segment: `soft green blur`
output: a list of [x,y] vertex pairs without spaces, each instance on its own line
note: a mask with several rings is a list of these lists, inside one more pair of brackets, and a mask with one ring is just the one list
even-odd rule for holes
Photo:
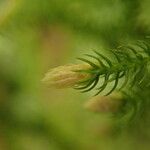
[[90,93],[82,94],[78,91],[71,89],[67,89],[59,90],[47,88],[40,82],[44,75],[50,68],[70,63],[78,63],[75,58],[87,53],[92,53],[93,49],[101,51],[105,49],[117,47],[120,43],[124,43],[147,36],[150,30],[150,0],[144,0],[79,0],[0,0],[0,150],[101,150],[142,150],[149,150],[148,142],[142,140],[139,142],[133,137],[127,134],[116,135],[112,135],[113,119],[109,116],[91,113],[84,109],[84,103],[90,98]]

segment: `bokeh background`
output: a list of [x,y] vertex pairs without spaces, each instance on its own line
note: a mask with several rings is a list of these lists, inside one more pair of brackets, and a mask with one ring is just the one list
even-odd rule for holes
[[92,50],[98,50],[102,52],[106,49],[113,48],[120,44],[130,42],[147,36],[150,30],[150,1],[148,0],[67,0],[0,0],[0,150],[93,150],[128,150],[148,150],[150,145],[143,137],[134,136],[124,133],[117,135],[112,135],[113,125],[113,119],[108,115],[94,114],[84,109],[83,105],[88,100],[91,95],[89,93],[83,94],[71,89],[56,90],[47,88],[41,84],[41,80],[49,69],[61,65],[72,63],[78,63],[75,59],[85,53],[91,53]]

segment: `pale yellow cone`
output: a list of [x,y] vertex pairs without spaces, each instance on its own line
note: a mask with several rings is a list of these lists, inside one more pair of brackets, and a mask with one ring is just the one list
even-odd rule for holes
[[70,65],[60,66],[50,70],[49,72],[45,74],[45,76],[42,81],[44,83],[49,86],[52,86],[58,88],[63,88],[72,87],[74,86],[79,82],[83,80],[85,80],[89,78],[90,78],[91,75],[89,73],[77,72],[75,71],[83,70],[87,70],[91,69],[91,66],[87,64],[72,64],[74,65]]
[[85,108],[89,110],[89,111],[96,112],[109,113],[113,113],[118,111],[123,103],[123,95],[122,97],[121,93],[117,93],[115,92],[110,95],[108,96],[101,96],[99,95],[92,98],[85,104]]

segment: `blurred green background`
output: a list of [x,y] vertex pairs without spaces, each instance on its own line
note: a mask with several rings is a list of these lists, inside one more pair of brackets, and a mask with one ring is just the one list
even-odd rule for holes
[[91,95],[88,93],[83,95],[77,91],[70,89],[59,90],[46,88],[41,84],[41,80],[48,69],[69,63],[78,63],[75,58],[85,53],[90,53],[94,49],[101,51],[109,48],[113,48],[122,43],[130,42],[147,36],[150,30],[150,0],[144,0],[76,0],[74,1],[68,0],[0,0],[0,150],[93,150],[128,150],[148,150],[150,145],[143,137],[134,137],[125,133],[118,136],[112,136],[113,120],[108,116],[90,113],[82,107]]

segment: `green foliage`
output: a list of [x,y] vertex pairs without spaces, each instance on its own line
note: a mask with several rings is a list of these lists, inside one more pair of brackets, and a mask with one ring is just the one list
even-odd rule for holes
[[[116,132],[122,131],[127,129],[131,129],[136,132],[139,128],[143,127],[144,129],[145,124],[149,124],[148,120],[149,116],[149,109],[150,105],[149,100],[150,94],[149,90],[150,90],[149,68],[150,58],[150,50],[149,39],[145,39],[144,41],[140,40],[134,43],[128,45],[120,46],[118,48],[108,51],[112,54],[108,57],[96,51],[93,52],[97,55],[92,55],[86,54],[87,58],[92,58],[92,60],[87,59],[83,58],[78,58],[78,59],[91,65],[92,69],[88,70],[80,70],[80,72],[85,72],[91,74],[91,78],[85,81],[79,82],[78,86],[74,88],[82,91],[80,92],[87,92],[94,89],[98,92],[93,96],[100,94],[104,90],[105,92],[110,83],[109,91],[105,93],[105,97],[115,91],[120,91],[124,96],[123,97],[124,104],[121,108],[119,112],[113,114],[114,119],[115,117],[116,127],[117,127]],[[142,135],[144,130],[140,129]],[[98,81],[104,81],[101,83]],[[143,134],[146,135],[146,133]],[[135,126],[136,123],[136,128]]]
[[[91,74],[91,78],[85,81],[80,82],[77,88],[76,86],[75,89],[83,90],[81,91],[83,92],[87,92],[95,88],[98,83],[99,79],[104,80],[103,83],[95,90],[98,90],[95,95],[97,95],[103,91],[107,86],[109,84],[113,82],[114,84],[111,90],[106,94],[104,95],[108,95],[112,93],[115,89],[121,90],[128,87],[128,90],[132,90],[138,86],[141,86],[145,80],[146,75],[147,77],[148,71],[148,66],[150,54],[150,48],[148,43],[144,41],[137,41],[136,44],[129,45],[125,46],[121,46],[115,49],[109,51],[114,55],[109,58],[100,53],[96,51],[94,51],[96,55],[97,56],[93,55],[86,54],[86,56],[92,58],[98,62],[94,62],[90,60],[83,58],[78,58],[78,59],[91,65],[92,69],[91,69],[87,71],[82,70],[79,72],[87,72]],[[121,80],[124,79],[124,81],[121,86],[117,88],[120,82],[119,81]],[[112,60],[113,56],[116,58]],[[150,85],[145,85],[146,87]]]

